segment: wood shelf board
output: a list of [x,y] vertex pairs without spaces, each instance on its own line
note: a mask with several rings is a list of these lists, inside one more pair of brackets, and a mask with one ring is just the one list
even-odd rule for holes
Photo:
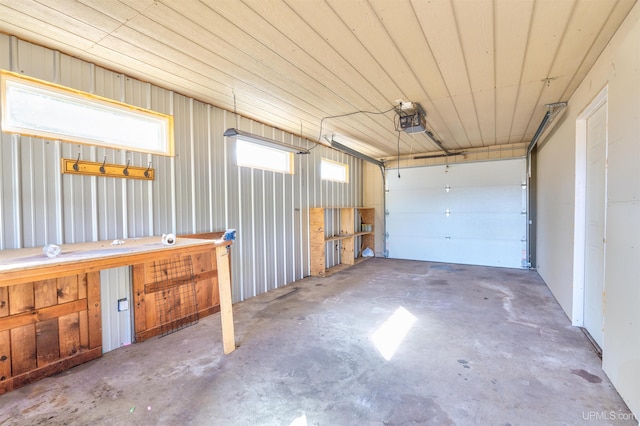
[[350,235],[340,235],[329,237],[327,237],[323,240],[326,242],[341,240],[353,237],[353,234],[348,234]]
[[353,235],[355,236],[359,236],[372,235],[375,233],[372,231],[369,231],[365,232],[358,232]]
[[325,270],[325,274],[321,277],[328,277],[332,275],[340,272],[350,268],[363,262],[371,258],[372,257],[361,257],[354,259],[354,264],[339,264]]
[[367,235],[372,235],[375,233],[373,232],[357,232],[357,233],[345,235],[341,235],[329,237],[326,237],[324,241],[327,242],[346,239],[348,238]]

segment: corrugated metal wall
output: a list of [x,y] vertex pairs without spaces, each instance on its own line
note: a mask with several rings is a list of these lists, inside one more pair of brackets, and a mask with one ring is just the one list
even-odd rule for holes
[[[134,333],[133,326],[133,312],[131,308],[133,298],[131,292],[131,268],[127,267],[120,267],[100,271],[101,296],[102,334],[102,342],[103,352],[107,352],[132,343]],[[126,309],[118,310],[118,299],[127,299],[128,304]]]
[[[232,249],[233,299],[239,301],[299,279],[309,274],[308,208],[324,206],[359,206],[362,202],[362,161],[323,146],[313,148],[310,155],[296,155],[294,175],[237,167],[234,162],[234,142],[221,136],[226,128],[235,127],[297,146],[314,147],[313,143],[201,102],[51,50],[5,35],[0,35],[0,67],[151,110],[175,115],[175,157],[171,158],[25,137],[3,133],[0,148],[0,249],[41,246],[50,243],[67,243],[158,235],[165,233],[187,234],[236,228],[239,237]],[[61,175],[60,158],[75,158],[79,155],[84,160],[143,166],[152,165],[156,171],[154,181]],[[349,164],[350,181],[347,185],[320,180],[320,161],[322,157]]]

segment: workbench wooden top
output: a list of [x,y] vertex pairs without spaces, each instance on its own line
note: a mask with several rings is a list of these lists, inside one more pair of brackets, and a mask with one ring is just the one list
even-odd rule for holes
[[177,237],[174,245],[168,246],[162,244],[160,236],[125,239],[123,244],[112,244],[114,240],[59,245],[62,253],[54,258],[50,258],[45,255],[42,247],[5,250],[0,250],[0,286],[10,285],[23,280],[28,276],[34,279],[46,279],[82,270],[88,271],[130,265],[146,261],[162,252],[186,249],[209,245],[211,247],[230,245],[233,241],[195,239]]

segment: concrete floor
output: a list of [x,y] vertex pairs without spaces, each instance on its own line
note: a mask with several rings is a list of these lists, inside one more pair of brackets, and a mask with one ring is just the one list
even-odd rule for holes
[[[198,324],[168,336],[125,347],[105,354],[102,358],[0,396],[0,424],[15,425],[37,424],[244,425],[373,425],[438,424],[479,425],[638,424],[601,369],[601,363],[580,330],[572,326],[536,272],[531,271],[381,259],[373,259],[329,278],[309,278],[234,305],[237,350],[226,357],[222,353],[219,315],[203,318]],[[417,319],[389,361],[385,360],[371,340],[376,330],[400,308]]]

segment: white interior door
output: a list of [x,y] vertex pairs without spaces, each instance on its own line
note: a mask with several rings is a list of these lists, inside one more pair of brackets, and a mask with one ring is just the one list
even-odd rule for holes
[[395,170],[387,174],[387,244],[388,256],[392,258],[519,268],[526,264],[526,189],[523,185],[526,181],[525,159],[505,160],[411,168],[401,170],[399,179]]
[[603,345],[603,327],[604,321],[603,310],[605,242],[606,196],[607,111],[606,102],[596,110],[587,120],[586,163],[585,230],[584,313],[584,327],[601,348]]

